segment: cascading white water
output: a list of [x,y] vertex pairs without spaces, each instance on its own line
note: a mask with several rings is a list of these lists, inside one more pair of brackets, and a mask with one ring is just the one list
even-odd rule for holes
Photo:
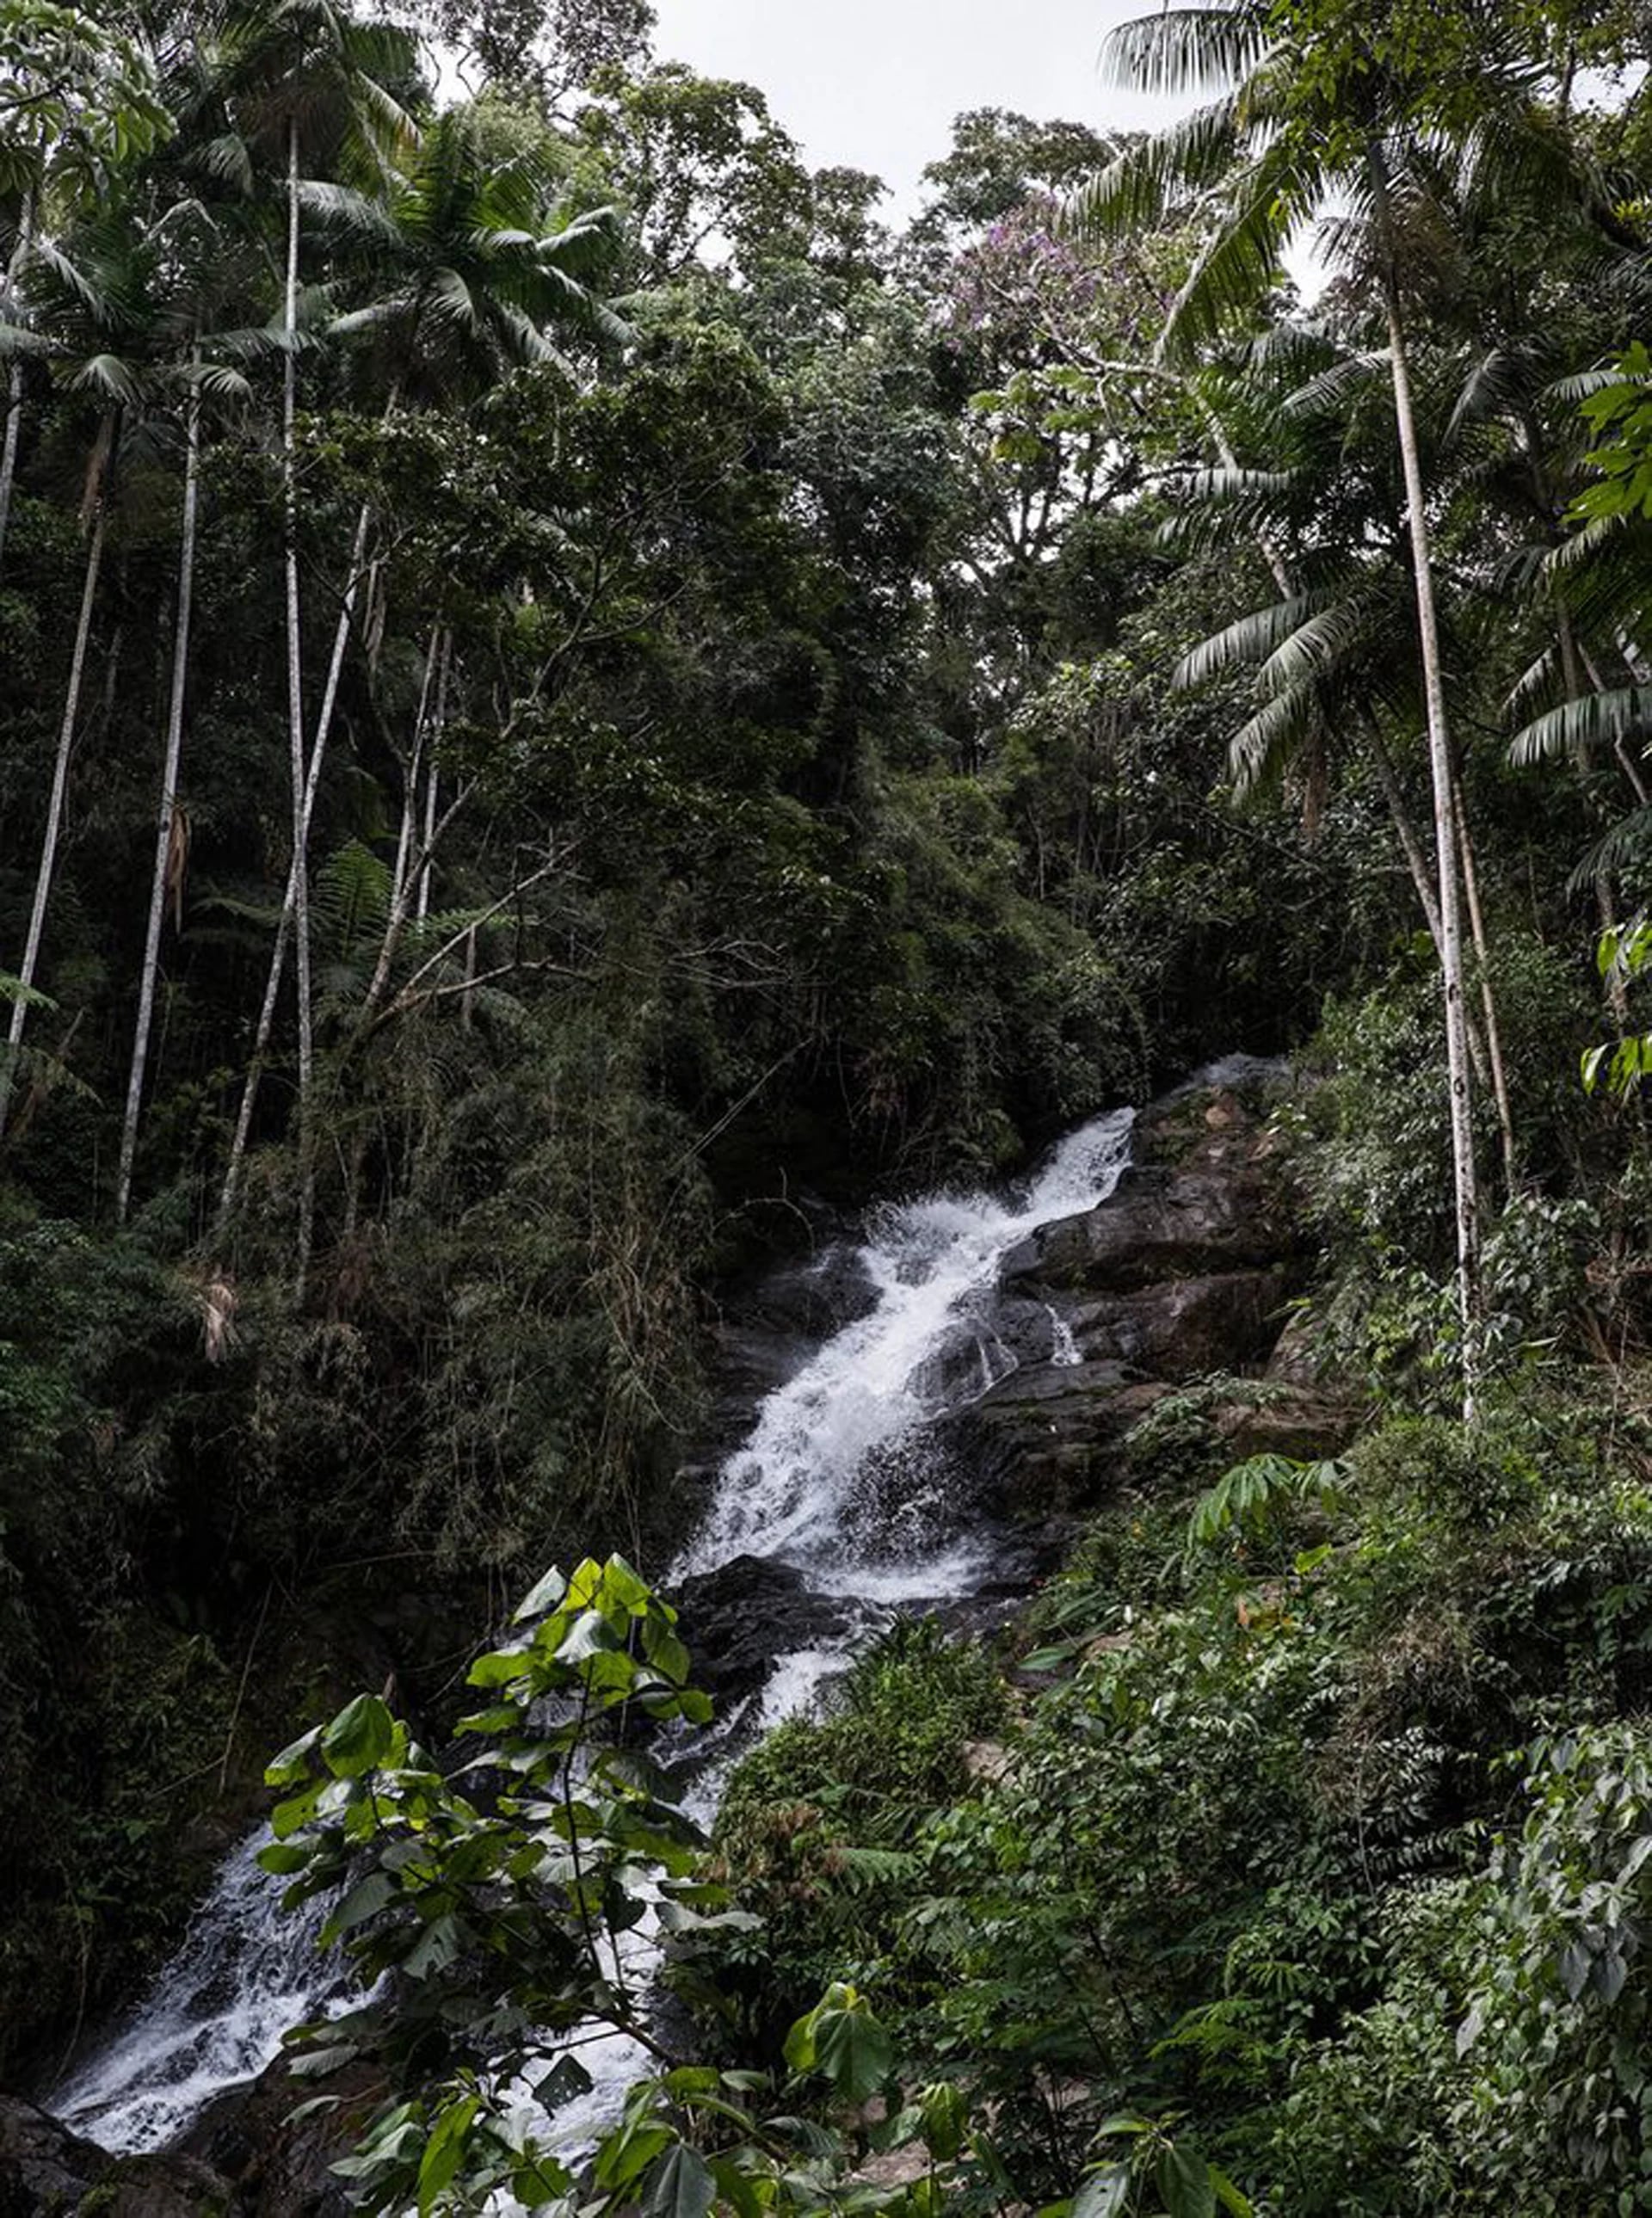
[[1053,1366],[1059,1367],[1072,1367],[1081,1364],[1083,1358],[1071,1326],[1051,1304],[1045,1304],[1051,1325],[1051,1353],[1049,1360]]
[[122,2154],[166,2147],[179,2136],[213,2096],[257,2074],[276,2053],[288,2028],[323,2013],[337,1991],[337,1976],[316,1948],[325,1911],[318,1903],[296,1914],[282,1908],[282,1887],[255,1862],[264,1836],[259,1831],[243,1841],[224,1863],[180,1946],[126,2032],[65,2080],[46,2105],[81,2134]]
[[1063,1140],[1043,1171],[1017,1195],[944,1194],[879,1212],[859,1258],[878,1298],[868,1314],[831,1337],[799,1373],[766,1398],[748,1440],[725,1465],[703,1527],[672,1567],[667,1582],[708,1571],[748,1552],[798,1566],[818,1590],[886,1603],[928,1600],[967,1591],[983,1567],[968,1542],[934,1533],[921,1468],[898,1470],[893,1484],[879,1484],[894,1457],[921,1445],[924,1428],[937,1416],[984,1395],[1017,1361],[987,1326],[972,1330],[965,1306],[994,1285],[1004,1255],[1041,1225],[1092,1207],[1111,1192],[1124,1165],[1133,1113],[1126,1110],[1096,1120]]
[[[843,1634],[780,1654],[739,1740],[808,1705],[854,1648],[895,1609],[969,1595],[991,1570],[987,1544],[949,1527],[945,1459],[932,1434],[935,1419],[978,1399],[1018,1364],[983,1310],[1007,1252],[1042,1225],[1092,1208],[1111,1193],[1127,1159],[1132,1112],[1098,1118],[1062,1141],[1038,1175],[1011,1194],[945,1194],[878,1212],[857,1259],[876,1296],[868,1313],[828,1338],[800,1371],[764,1400],[747,1440],[722,1465],[702,1529],[666,1574],[667,1587],[749,1554],[801,1569],[809,1588],[849,1604]],[[124,2153],[167,2147],[181,2136],[212,2097],[256,2077],[275,2056],[289,2026],[324,2014],[340,1994],[337,1967],[315,1949],[320,1911],[306,1918],[282,1911],[281,1885],[256,1866],[257,1835],[228,1859],[179,1952],[122,2034],[47,2099],[47,2107],[102,2146]],[[641,2050],[621,2035],[601,2033],[579,2052],[595,2084],[590,2094],[557,2115],[557,2139],[567,2148],[585,2144],[614,2111],[621,2089],[647,2066]],[[739,1744],[727,1739],[692,1784],[690,1807],[706,1819]],[[626,1937],[626,1971],[634,1984],[647,1976],[651,1942],[641,1933]],[[1064,1322],[1052,1311],[1049,1362],[1072,1363],[1078,1353]]]

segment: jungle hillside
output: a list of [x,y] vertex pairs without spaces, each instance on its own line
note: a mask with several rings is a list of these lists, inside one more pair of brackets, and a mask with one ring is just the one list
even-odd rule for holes
[[[1151,133],[972,108],[898,219],[876,176],[813,163],[758,84],[702,76],[663,51],[647,1],[0,0],[0,2214],[554,2210],[559,2218],[1076,2218],[1470,2212],[1585,2218],[1652,2209],[1652,23],[1630,0],[1213,0],[1097,32],[1104,83],[1180,104]],[[852,1312],[803,1267],[935,1196],[1005,1195],[994,1373],[955,1450],[982,1533],[1008,1533],[999,1610],[890,1611],[808,1707],[743,1752],[715,1813],[683,1816],[669,1763],[752,1694],[741,1658],[807,1599],[667,1581],[764,1398]],[[333,2137],[313,2178],[204,2139],[164,2174],[48,2172],[15,2132],[161,1968],[275,1789],[274,1872],[360,1975],[343,2031],[313,2033],[245,2145],[289,2147],[293,2105],[319,2093]],[[1063,1217],[1027,1215],[1027,1181],[1074,1132],[1131,1107],[1135,1154]],[[584,2098],[591,2024],[637,2044],[632,2090],[572,2155],[522,2113]],[[659,1934],[663,1970],[628,1980],[623,1936]]]

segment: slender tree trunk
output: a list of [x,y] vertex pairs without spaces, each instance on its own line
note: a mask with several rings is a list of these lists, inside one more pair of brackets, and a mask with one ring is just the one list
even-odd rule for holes
[[1460,785],[1456,791],[1457,829],[1464,889],[1476,956],[1491,1085],[1498,1115],[1502,1149],[1506,1198],[1512,1199],[1519,1186],[1518,1153],[1494,988],[1490,976],[1488,944],[1479,895],[1477,870]]
[[189,400],[177,600],[163,771],[137,1019],[121,1138],[116,1193],[116,1222],[124,1223],[128,1212],[143,1093],[158,977],[160,945],[176,810],[190,635],[198,517],[201,431],[199,383],[193,385]]
[[[1383,281],[1394,406],[1405,483],[1426,709],[1441,925],[1440,942],[1457,1226],[1457,1287],[1463,1332],[1463,1403],[1465,1422],[1476,1416],[1476,1341],[1480,1317],[1478,1192],[1473,1140],[1451,752],[1443,683],[1426,501],[1403,325],[1395,283],[1390,270]],[[1370,171],[1379,225],[1388,232],[1386,179],[1379,150],[1371,150]]]
[[404,790],[396,857],[393,872],[391,908],[393,915],[401,897],[411,864],[417,813],[417,792],[428,723],[430,701],[442,635],[440,623],[433,625],[423,672],[412,742],[404,779]]
[[[14,359],[9,369],[3,443],[0,443],[0,565],[3,561],[20,444],[24,396],[24,367],[21,359]],[[8,270],[8,290],[15,290],[25,266],[33,241],[33,194],[25,195],[19,220],[18,236]]]
[[300,1166],[300,1204],[296,1273],[298,1295],[300,1301],[307,1273],[312,1228],[303,1199],[310,1149],[313,1061],[312,1003],[307,877],[306,766],[302,678],[301,612],[298,549],[299,513],[296,438],[296,341],[300,251],[299,138],[296,119],[288,125],[288,226],[284,301],[283,428],[282,438],[285,579],[292,841],[293,856],[288,889],[295,956],[298,1079],[297,1104],[298,1147]]
[[[36,976],[46,917],[61,835],[67,781],[88,654],[91,623],[106,538],[108,458],[100,466],[77,626],[72,651],[65,708],[59,732],[47,813],[22,963],[18,976],[23,992],[12,1007],[8,1034],[9,1052],[0,1071],[0,1134],[4,1133],[28,1013],[28,994]],[[107,421],[99,438],[112,447],[114,429]]]
[[412,844],[412,825],[416,810],[420,761],[428,753],[433,756],[445,724],[452,654],[452,634],[444,630],[434,651],[436,666],[435,704],[427,728],[417,740],[408,770],[402,831],[406,858],[400,853],[386,928],[358,1022],[358,1030],[367,1030],[387,992],[396,955],[412,914],[422,920],[428,912],[428,889],[431,858],[445,821],[436,815],[437,772],[433,759],[429,770],[423,831],[416,850]]
[[[350,567],[331,652],[313,745],[310,748],[299,785],[300,802],[294,836],[294,853],[284,889],[263,999],[214,1223],[214,1237],[220,1236],[236,1205],[258,1090],[268,1060],[289,940],[296,939],[300,913],[307,932],[307,860],[309,836],[347,647],[371,513],[365,503],[358,515]],[[306,1151],[300,1126],[301,1186]]]
[[213,1239],[221,1239],[236,1205],[257,1094],[267,1060],[282,982],[294,909],[295,858],[289,865],[253,1049],[238,1112],[237,1121],[213,1224]]
[[1392,756],[1374,716],[1365,720],[1372,759],[1395,830],[1406,860],[1426,922],[1438,954],[1441,951],[1443,935],[1439,904],[1432,873],[1427,862],[1420,839],[1405,799]]
[[436,746],[446,726],[449,682],[451,675],[451,634],[446,635],[428,769],[423,842],[418,878],[417,919],[423,923],[429,913],[434,851],[436,844],[439,814],[439,762]]

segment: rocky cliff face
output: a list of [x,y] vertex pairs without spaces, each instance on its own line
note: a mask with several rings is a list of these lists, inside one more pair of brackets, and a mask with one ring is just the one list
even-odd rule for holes
[[1050,1524],[1103,1498],[1120,1472],[1122,1443],[1137,1422],[1176,1389],[1216,1373],[1265,1382],[1265,1392],[1214,1403],[1211,1425],[1237,1458],[1265,1447],[1302,1456],[1333,1452],[1352,1428],[1348,1404],[1313,1379],[1296,1356],[1289,1304],[1305,1288],[1312,1260],[1299,1201],[1267,1117],[1284,1080],[1258,1068],[1237,1083],[1186,1086],[1145,1111],[1136,1124],[1131,1162],[1111,1196],[1092,1211],[1047,1225],[1006,1257],[999,1296],[999,1331],[1021,1357],[1018,1366],[956,1422],[962,1449],[979,1461],[991,1509],[1018,1523]]

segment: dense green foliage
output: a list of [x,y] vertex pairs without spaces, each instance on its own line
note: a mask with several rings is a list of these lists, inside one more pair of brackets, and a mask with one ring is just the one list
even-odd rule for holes
[[[323,2082],[345,2066],[370,2069],[385,2095],[355,2151],[335,2167],[367,2210],[486,2210],[503,2190],[523,2208],[706,2216],[714,2205],[747,2218],[838,2210],[927,2218],[946,2206],[995,2209],[1013,2189],[999,2147],[954,2079],[911,2086],[885,2025],[852,1984],[834,1979],[776,2043],[770,2070],[684,2062],[658,2035],[625,1942],[653,1918],[681,1961],[758,1924],[694,1854],[694,1833],[645,1744],[651,1729],[709,1720],[709,1700],[694,1688],[676,1614],[621,1558],[546,1575],[516,1613],[514,1639],[472,1664],[467,1683],[491,1699],[457,1726],[476,1754],[446,1775],[380,1697],[362,1694],[276,1757],[266,1776],[280,1794],[263,1863],[289,1879],[288,1901],[329,1900],[320,1945],[343,1948],[359,1982],[355,2004],[291,2035],[299,2070]],[[850,1707],[888,1723],[924,1691],[952,1692],[954,1712],[918,1728],[937,1766],[963,1719],[998,1706],[981,1659],[945,1646],[918,1626],[856,1667]],[[1131,2119],[1133,2150],[1099,2166],[1085,2193],[1116,2210],[1134,2181],[1159,2184],[1172,2218],[1194,2218],[1215,2196],[1247,2218],[1245,2198],[1186,2139]],[[556,2112],[593,2086],[580,2051],[603,2029],[636,2041],[653,2066],[574,2159],[552,2138]],[[309,2107],[325,2111],[340,2098],[324,2091]]]
[[[0,1796],[20,1813],[39,1774],[119,1822],[170,1712],[137,1681],[130,1751],[109,1748],[82,1669],[90,1622],[228,1690],[204,1733],[220,1750],[244,1676],[274,1726],[330,1646],[334,1596],[368,1597],[395,1664],[419,1683],[469,1602],[498,1602],[547,1546],[619,1533],[646,1556],[668,1537],[668,1472],[695,1425],[714,1276],[793,1235],[798,1184],[838,1196],[1005,1166],[1067,1122],[1197,1055],[1225,994],[1220,1044],[1282,1044],[1389,928],[1348,895],[1363,815],[1306,839],[1288,804],[1241,826],[1211,794],[1223,712],[1167,699],[1170,663],[1225,610],[1228,563],[1170,554],[1104,424],[1011,437],[971,397],[1049,361],[1035,294],[998,306],[995,268],[1055,263],[1043,201],[1102,157],[1099,140],[987,112],[968,121],[908,240],[880,230],[867,181],[808,171],[752,88],[703,83],[596,40],[587,93],[503,75],[475,104],[436,115],[409,40],[325,10],[130,9],[116,22],[8,0],[0,364],[7,375],[0,617],[8,694],[0,758],[0,1399],[13,1411],[0,1486],[9,1610]],[[6,1974],[66,2024],[125,1973],[133,1946],[190,1882],[188,1827],[263,1728],[146,1813],[164,1870],[117,1852],[108,1827],[25,1825]],[[1145,333],[1165,245],[1114,307],[1080,270],[1074,300]],[[282,282],[295,204],[298,294]]]
[[[747,1762],[702,1868],[614,1748],[587,1806],[570,1789],[582,1728],[532,1742],[517,1713],[547,1691],[694,1711],[665,1608],[615,1558],[585,1634],[552,1608],[487,1718],[575,1862],[550,1875],[524,1800],[462,1790],[372,1701],[288,1757],[308,1874],[378,1855],[356,1938],[402,1967],[473,1879],[498,1925],[425,1961],[435,2018],[482,1964],[469,2031],[433,2072],[413,2015],[362,2028],[406,2103],[360,2176],[387,2208],[568,2185],[485,2128],[478,2089],[501,2041],[605,2010],[579,1857],[588,1837],[621,1926],[642,1862],[721,1917],[677,1968],[719,2061],[639,2092],[599,2187],[659,2214],[815,2207],[870,2153],[867,2116],[760,2124],[785,2069],[897,2097],[885,2141],[927,2154],[907,2203],[1148,2210],[1587,2212],[1645,2207],[1640,1935],[1648,1864],[1645,1037],[1649,544],[1647,28],[1617,0],[1255,0],[1156,16],[1113,41],[1119,75],[1215,99],[1150,142],[984,108],[962,119],[904,230],[881,222],[877,180],[808,165],[759,90],[655,59],[644,0],[439,6],[467,89],[362,0],[0,4],[0,1817],[14,1850],[0,1923],[0,2071],[38,2068],[174,1934],[193,1884],[257,1791],[251,1761],[338,1682],[398,1676],[439,1745],[467,1634],[554,1551],[664,1560],[686,1505],[670,1483],[703,1416],[718,1285],[797,1236],[798,1208],[1007,1170],[1067,1124],[1225,1049],[1296,1049],[1317,1082],[1281,1114],[1323,1253],[1302,1334],[1373,1415],[1344,1463],[1225,1465],[1208,1413],[1257,1382],[1203,1381],[1161,1404],[1126,1451],[1134,1485],[1084,1541],[1007,1690],[993,1658],[906,1626]],[[1330,282],[1304,307],[1279,256],[1331,190]]]
[[[1206,1493],[1169,1486],[1120,1502],[1039,1608],[1043,1644],[1018,1672],[1024,1715],[972,1787],[901,1812],[899,1856],[870,1854],[892,1836],[843,1752],[888,1722],[871,1676],[849,1689],[852,1743],[833,1717],[759,1750],[732,1788],[721,1837],[737,1893],[781,1914],[730,1944],[732,1992],[762,1973],[776,1995],[810,1979],[823,1947],[884,2002],[913,2070],[952,2076],[993,2113],[995,2141],[1026,2200],[1061,2194],[1117,2111],[1176,2117],[1265,2212],[1490,2210],[1538,2214],[1638,2208],[1643,2147],[1641,1939],[1649,1831],[1644,1718],[1652,1630],[1652,1500],[1641,1477],[1612,1477],[1612,1422],[1550,1409],[1488,1417],[1479,1430],[1397,1417],[1361,1441],[1336,1475],[1261,1470]],[[784,1831],[787,1882],[777,1889],[771,1840]]]

